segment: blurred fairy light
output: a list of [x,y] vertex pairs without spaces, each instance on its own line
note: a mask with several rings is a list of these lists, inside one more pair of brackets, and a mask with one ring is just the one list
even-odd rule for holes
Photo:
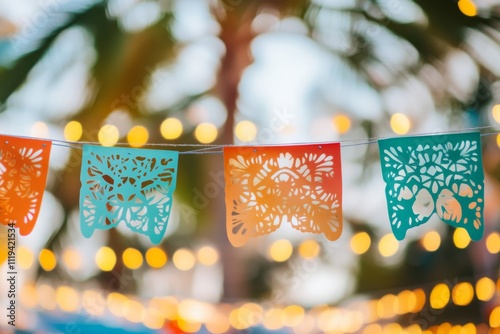
[[39,262],[41,267],[46,271],[52,271],[55,267],[57,262],[56,258],[54,254],[51,250],[46,249],[42,249],[42,250],[39,254]]
[[472,300],[474,296],[474,290],[472,285],[468,282],[460,282],[453,287],[452,292],[452,299],[455,305],[462,306],[467,306]]
[[134,323],[138,323],[143,321],[145,314],[145,309],[143,305],[139,302],[134,300],[129,299],[128,298],[123,305],[123,316],[129,321]]
[[201,123],[196,127],[195,132],[195,137],[199,142],[203,144],[207,144],[211,143],[216,139],[218,135],[218,131],[214,124],[208,123]]
[[204,246],[197,251],[197,256],[198,260],[202,265],[209,266],[216,264],[219,258],[219,255],[216,249],[212,247],[208,246]]
[[185,271],[189,270],[193,268],[195,264],[195,258],[192,251],[185,248],[179,248],[174,254],[172,258],[172,260],[176,268],[180,270]]
[[409,118],[405,115],[401,113],[397,113],[393,115],[392,116],[390,122],[391,127],[394,133],[401,135],[404,135],[408,133],[410,129],[411,125]]
[[350,242],[350,246],[352,250],[354,253],[359,255],[363,254],[367,252],[371,245],[371,240],[369,235],[365,232],[360,232],[356,234],[351,238]]
[[254,140],[256,138],[257,134],[257,127],[253,122],[246,120],[238,123],[237,124],[235,128],[235,134],[238,139],[243,142],[250,142]]
[[81,138],[83,133],[83,129],[81,123],[77,121],[71,121],[66,124],[66,125],[64,129],[64,136],[65,140],[70,141],[77,141]]
[[95,256],[95,261],[100,270],[105,271],[111,271],[114,267],[116,263],[116,255],[113,249],[109,247],[101,247],[97,252]]
[[489,324],[491,328],[499,328],[500,326],[500,306],[498,306],[494,308],[490,314],[489,320]]
[[481,301],[487,302],[492,299],[495,293],[495,285],[494,281],[487,277],[483,277],[476,282],[476,288],[475,286],[477,298]]
[[132,248],[128,248],[123,252],[122,257],[122,259],[125,266],[130,269],[136,269],[140,267],[142,265],[143,261],[143,257],[141,253],[141,252],[136,249]]
[[78,310],[80,306],[80,296],[78,292],[74,289],[70,287],[66,286],[59,286],[56,290],[56,301],[59,307],[62,311],[69,312],[74,312]]
[[389,257],[393,255],[398,251],[399,245],[398,241],[396,239],[392,233],[389,233],[382,237],[379,242],[378,247],[380,254],[384,257]]
[[120,317],[124,316],[124,311],[123,307],[125,303],[128,299],[127,297],[120,293],[115,292],[111,292],[107,297],[106,299],[106,303],[109,311],[114,315],[118,317]]
[[284,325],[288,327],[292,327],[296,326],[300,324],[304,318],[305,313],[304,308],[298,305],[289,305],[283,309],[282,317],[282,321]]
[[492,107],[492,114],[493,118],[496,122],[500,124],[500,104],[497,104]]
[[149,137],[149,133],[147,129],[143,126],[137,125],[130,129],[127,135],[127,140],[130,146],[136,148],[144,146],[147,142]]
[[28,283],[22,286],[24,287],[20,290],[20,295],[19,295],[21,303],[24,307],[31,308],[35,308],[37,305],[38,300],[37,299],[37,290],[33,283]]
[[167,118],[161,123],[160,130],[161,134],[164,138],[168,140],[172,140],[176,139],[180,137],[183,131],[183,126],[181,122],[181,121],[176,118]]
[[151,247],[146,253],[146,260],[149,266],[153,268],[160,268],[164,266],[167,262],[167,256],[164,250],[158,247]]
[[23,246],[21,246],[17,249],[17,253],[16,255],[19,267],[25,270],[29,269],[33,265],[34,259],[33,253],[27,248]]
[[500,233],[496,232],[491,232],[486,239],[486,247],[488,251],[492,254],[495,254],[500,253]]
[[43,138],[47,138],[49,135],[49,129],[46,123],[41,121],[38,121],[33,124],[30,131],[30,135],[34,137]]
[[113,146],[118,142],[119,138],[119,131],[117,127],[113,125],[108,124],[101,127],[98,133],[98,139],[99,143],[103,146],[109,146],[107,147]]
[[270,258],[274,261],[279,262],[283,262],[289,259],[292,254],[293,250],[292,244],[288,240],[282,239],[274,242],[269,248],[268,252],[269,258]]
[[425,250],[429,252],[433,252],[437,250],[440,246],[441,242],[441,238],[439,234],[435,231],[430,231],[425,234],[421,240],[421,244]]
[[471,240],[469,235],[467,231],[463,228],[456,228],[456,229],[453,234],[453,239],[454,243],[457,248],[462,249],[466,248],[469,244]]
[[299,247],[299,255],[306,259],[310,259],[314,258],[318,256],[320,252],[320,248],[321,248],[317,241],[310,239],[309,239],[302,242]]
[[350,130],[351,126],[351,121],[349,117],[343,114],[338,114],[333,117],[333,123],[335,128],[339,134],[344,134],[346,133]]
[[498,134],[496,138],[497,138],[497,145],[500,149],[500,134]]
[[55,310],[57,306],[56,303],[56,294],[54,288],[46,284],[42,284],[37,287],[37,298],[41,307],[47,310]]
[[450,297],[450,292],[449,288],[446,284],[442,283],[435,285],[431,292],[429,298],[430,306],[435,309],[442,309],[448,304]]
[[477,9],[475,3],[471,0],[459,0],[458,2],[458,6],[460,10],[464,15],[472,17],[477,15]]
[[81,255],[80,254],[75,248],[71,247],[68,247],[64,249],[62,256],[62,261],[67,269],[72,270],[74,271],[79,269],[81,265],[82,261]]
[[164,325],[165,321],[164,317],[162,315],[152,311],[153,310],[146,310],[146,313],[143,322],[144,325],[150,329],[157,330],[161,329]]

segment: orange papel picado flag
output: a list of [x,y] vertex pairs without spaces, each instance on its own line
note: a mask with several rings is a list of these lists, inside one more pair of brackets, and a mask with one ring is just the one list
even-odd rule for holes
[[51,146],[51,141],[34,139],[22,138],[0,135],[0,222],[5,225],[12,224],[19,229],[20,235],[26,235],[31,232],[36,222],[40,208],[46,182],[48,169]]
[[249,238],[269,234],[279,228],[282,223],[290,223],[292,227],[302,232],[323,233],[328,239],[333,241],[340,237],[342,230],[342,189],[340,143],[335,143],[323,144],[283,146],[236,146],[224,148],[224,155],[226,206],[226,229],[229,240],[233,246],[238,247],[246,244]]

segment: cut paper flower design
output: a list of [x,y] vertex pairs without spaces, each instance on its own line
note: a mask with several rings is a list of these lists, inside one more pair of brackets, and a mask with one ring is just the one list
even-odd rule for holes
[[395,237],[399,240],[403,240],[408,229],[426,223],[435,212],[442,221],[452,226],[466,228],[472,240],[480,240],[483,234],[484,176],[482,168],[480,133],[464,133],[459,134],[424,136],[384,139],[379,141],[383,177],[386,184],[386,194],[390,223]]
[[126,225],[133,231],[148,236],[153,243],[159,244],[166,230],[172,203],[172,196],[175,189],[178,163],[178,152],[159,150],[112,148],[84,145],[83,152],[81,176],[82,186],[80,196],[80,221],[82,233],[87,239],[92,235],[95,229],[108,229],[116,226],[121,223]]
[[0,222],[5,225],[13,223],[16,228],[18,228],[21,235],[28,235],[34,227],[39,213],[46,183],[49,161],[51,146],[51,141],[20,138],[0,135]]
[[234,247],[243,246],[250,238],[271,233],[287,222],[294,228],[303,232],[322,233],[330,240],[335,240],[340,237],[342,230],[342,188],[340,154],[340,144],[334,144],[254,147],[224,147],[224,154],[226,191],[226,229],[229,240]]

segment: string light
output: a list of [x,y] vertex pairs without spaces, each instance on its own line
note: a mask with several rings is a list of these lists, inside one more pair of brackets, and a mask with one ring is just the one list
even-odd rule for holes
[[130,146],[136,148],[144,146],[147,142],[149,137],[149,133],[147,129],[143,126],[137,125],[130,129],[127,135],[127,140]]
[[428,231],[421,240],[422,245],[426,251],[433,252],[437,250],[440,246],[441,242],[441,238],[439,234],[435,231]]
[[440,283],[435,286],[432,290],[430,296],[430,304],[432,308],[437,309],[442,309],[448,304],[450,297],[450,292],[449,288],[446,284],[442,283]]
[[160,130],[161,134],[164,138],[168,140],[172,140],[176,139],[180,137],[183,131],[183,126],[180,120],[179,120],[175,118],[167,118],[161,123]]
[[83,132],[83,128],[80,122],[76,121],[71,121],[66,124],[66,125],[64,129],[64,136],[65,140],[69,141],[73,141],[75,142],[79,140],[82,136]]
[[157,247],[151,247],[146,253],[146,260],[149,266],[153,268],[160,268],[164,266],[166,264],[167,260],[167,254],[161,248]]
[[270,247],[268,251],[268,254],[270,258],[274,261],[279,262],[283,262],[289,259],[292,254],[293,250],[293,248],[291,244],[288,240],[282,239],[281,240],[275,241]]
[[122,255],[122,259],[125,266],[130,269],[136,269],[140,267],[141,266],[143,262],[143,258],[141,252],[140,253],[137,249],[131,248],[127,248],[123,253]]
[[371,239],[367,232],[358,232],[352,237],[350,242],[350,246],[353,252],[360,255],[366,253],[370,247],[371,245]]
[[351,121],[349,117],[343,114],[337,114],[339,115],[335,115],[333,119],[333,123],[335,128],[339,134],[343,134],[347,133],[350,129],[351,127]]
[[250,142],[254,140],[256,138],[257,134],[257,127],[253,122],[246,120],[238,123],[235,128],[235,134],[238,139],[243,142]]
[[211,143],[216,139],[218,135],[218,131],[214,124],[208,123],[200,123],[195,129],[195,137],[199,142],[203,144],[207,144]]
[[459,9],[463,14],[467,16],[472,17],[477,15],[477,10],[476,6],[472,0],[459,0],[458,5]]
[[492,107],[492,114],[493,118],[496,122],[500,124],[500,104],[497,104]]
[[494,296],[495,292],[495,283],[491,279],[487,277],[483,277],[476,282],[476,294],[478,299],[485,302],[489,301]]
[[45,249],[44,249],[40,252],[39,257],[39,262],[41,267],[46,271],[52,271],[55,267],[57,262],[54,254],[51,250]]
[[98,133],[98,140],[101,145],[104,146],[110,147],[115,145],[118,141],[120,136],[119,131],[117,127],[113,125],[107,124],[100,128],[99,132]]
[[100,270],[105,271],[111,271],[114,267],[116,263],[116,255],[114,251],[114,250],[109,247],[101,247],[97,252],[95,256],[95,259],[96,263]]
[[185,248],[182,248],[177,250],[174,254],[172,258],[174,265],[180,270],[185,271],[189,270],[193,268],[195,264],[195,258],[192,251]]
[[306,259],[310,259],[314,258],[318,256],[320,252],[320,246],[315,240],[309,239],[302,242],[299,247],[299,255]]
[[471,240],[469,235],[467,231],[463,228],[456,228],[453,235],[453,239],[454,243],[457,248],[462,249],[466,248],[469,244]]
[[411,125],[409,118],[405,115],[401,113],[395,113],[391,118],[390,124],[392,129],[394,133],[401,135],[404,135],[408,133],[410,129]]
[[380,254],[384,257],[388,257],[392,256],[398,251],[399,245],[398,241],[396,239],[392,233],[389,233],[382,237],[379,242],[378,246]]

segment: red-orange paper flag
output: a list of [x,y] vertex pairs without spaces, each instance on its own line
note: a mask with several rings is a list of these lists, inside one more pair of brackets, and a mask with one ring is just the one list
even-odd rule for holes
[[48,169],[51,146],[51,141],[34,139],[12,137],[8,136],[0,135],[0,222],[5,225],[13,224],[18,229],[21,235],[28,235],[32,230],[37,219],[45,187]]
[[293,228],[303,232],[322,233],[331,241],[338,239],[342,231],[342,189],[340,143],[325,144],[282,146],[266,146],[224,147],[226,209],[226,229],[229,240],[233,246],[238,247],[246,244],[249,238],[268,234],[279,228],[282,223],[290,223]]

